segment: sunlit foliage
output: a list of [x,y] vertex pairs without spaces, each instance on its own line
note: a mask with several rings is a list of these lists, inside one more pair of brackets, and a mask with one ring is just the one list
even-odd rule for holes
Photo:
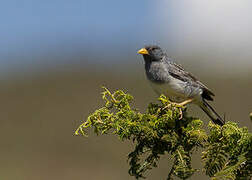
[[202,128],[203,122],[197,118],[187,116],[186,107],[180,107],[172,103],[163,95],[159,97],[159,103],[150,103],[145,113],[142,113],[132,107],[133,97],[121,90],[112,93],[105,87],[102,96],[105,102],[104,106],[97,110],[87,118],[85,122],[79,126],[75,133],[77,135],[82,135],[86,136],[85,129],[91,127],[97,135],[111,133],[117,136],[122,140],[130,140],[135,143],[135,148],[128,154],[130,168],[128,172],[137,179],[144,178],[145,172],[157,166],[160,157],[165,154],[169,154],[169,162],[173,162],[171,168],[167,170],[167,179],[172,179],[176,176],[182,179],[186,179],[192,176],[197,170],[192,167],[191,160],[192,153],[196,151],[202,152],[202,160],[204,164],[204,173],[214,179],[250,179],[252,172],[252,134],[248,132],[247,128],[239,128],[236,123],[228,122],[222,127],[209,122],[208,131]]

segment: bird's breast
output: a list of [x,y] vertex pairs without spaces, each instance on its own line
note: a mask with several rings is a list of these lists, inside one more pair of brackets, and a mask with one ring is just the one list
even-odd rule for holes
[[165,82],[161,82],[149,81],[151,86],[155,92],[159,95],[163,94],[173,101],[175,102],[179,102],[184,100],[188,98],[186,91],[186,83],[177,79],[173,78],[174,77],[169,77],[169,79]]
[[166,95],[169,99],[175,102],[180,102],[185,100],[189,98],[196,98],[196,96],[200,96],[199,88],[192,86],[189,82],[183,81],[177,78],[170,75],[169,70],[166,65],[159,62],[151,62],[153,63],[145,64],[146,76],[149,81],[151,86],[154,90],[159,96],[162,94]]

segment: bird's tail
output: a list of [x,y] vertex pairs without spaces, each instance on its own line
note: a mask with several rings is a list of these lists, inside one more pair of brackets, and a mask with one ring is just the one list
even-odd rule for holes
[[214,123],[219,125],[222,126],[226,123],[225,122],[211,106],[204,100],[203,101],[203,102],[200,107],[201,107],[201,108],[209,117]]

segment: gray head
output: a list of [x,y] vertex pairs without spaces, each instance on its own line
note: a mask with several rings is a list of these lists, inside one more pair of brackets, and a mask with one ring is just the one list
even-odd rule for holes
[[159,61],[163,59],[164,55],[165,57],[166,55],[160,47],[155,45],[149,45],[151,46],[146,46],[138,51],[138,53],[143,55],[145,62]]

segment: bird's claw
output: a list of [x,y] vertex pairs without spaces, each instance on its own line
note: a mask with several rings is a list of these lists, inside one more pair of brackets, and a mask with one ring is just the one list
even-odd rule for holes
[[173,102],[167,105],[163,108],[162,107],[163,110],[168,109],[170,109],[172,107],[177,107],[179,110],[179,115],[180,115],[179,119],[180,121],[183,117],[183,113],[182,108],[184,106],[179,103],[175,103]]

